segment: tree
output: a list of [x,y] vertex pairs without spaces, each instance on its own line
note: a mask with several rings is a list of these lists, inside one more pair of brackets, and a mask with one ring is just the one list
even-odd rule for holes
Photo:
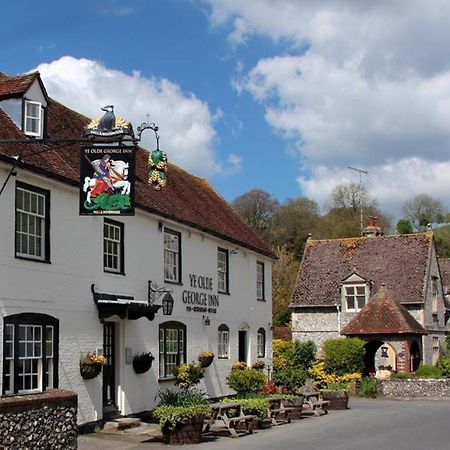
[[250,227],[264,238],[268,238],[267,234],[273,214],[279,207],[279,202],[268,193],[259,189],[254,189],[237,197],[232,203],[232,206],[241,217]]
[[418,231],[422,231],[427,228],[428,224],[441,223],[444,221],[446,212],[442,203],[440,200],[434,198],[427,194],[423,193],[417,195],[403,203],[401,209],[405,217],[409,218],[414,228]]
[[399,220],[397,224],[397,230],[398,234],[408,234],[413,233],[413,228],[410,220],[406,218],[403,218]]
[[366,187],[360,183],[349,182],[351,183],[342,183],[335,186],[330,195],[329,202],[330,209],[335,208],[351,208],[354,212],[358,211],[362,208],[366,208],[372,206],[376,206],[376,202],[369,194]]
[[294,253],[286,249],[286,247],[279,247],[275,249],[275,253],[278,258],[274,263],[272,269],[272,307],[273,321],[274,325],[286,325],[290,320],[290,310],[289,306],[297,275],[300,263],[295,257]]
[[318,230],[320,223],[319,207],[316,202],[306,197],[301,197],[296,199],[288,199],[276,212],[272,220],[272,227],[271,234],[272,244],[278,246],[285,246],[288,251],[293,253],[297,259],[301,259],[305,243],[310,233],[314,234]]

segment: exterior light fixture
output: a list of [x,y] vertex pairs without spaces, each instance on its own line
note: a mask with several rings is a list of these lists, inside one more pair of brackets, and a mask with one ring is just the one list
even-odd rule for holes
[[203,316],[203,323],[205,326],[209,326],[210,324],[210,320],[209,316]]
[[[148,301],[149,305],[161,306],[164,315],[171,315],[173,310],[174,300],[172,296],[172,289],[159,288],[156,283],[149,280],[148,283]],[[162,305],[155,305],[155,302],[164,294],[165,294],[162,301]]]

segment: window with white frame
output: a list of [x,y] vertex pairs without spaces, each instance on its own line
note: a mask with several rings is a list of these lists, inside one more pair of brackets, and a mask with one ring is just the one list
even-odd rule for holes
[[218,329],[218,358],[221,359],[228,359],[229,357],[229,328],[226,324],[221,324]]
[[218,291],[224,293],[229,293],[229,254],[227,249],[218,248],[217,255],[217,260],[218,282]]
[[181,234],[172,230],[164,229],[164,277],[165,281],[177,283],[181,283]]
[[257,357],[260,358],[264,358],[266,355],[266,334],[264,329],[263,328],[259,328],[257,334]]
[[351,312],[356,312],[361,310],[365,306],[366,302],[366,288],[365,284],[360,284],[356,285],[344,285],[344,291],[345,299],[346,311]]
[[257,291],[257,300],[265,301],[265,280],[264,263],[259,261],[257,261],[257,281],[256,285]]
[[58,332],[58,319],[43,314],[23,313],[4,318],[3,370],[3,395],[39,392],[58,387],[58,344],[57,340]]
[[434,277],[432,277],[432,312],[433,314],[437,313],[438,307],[437,308],[438,300],[438,278]]
[[160,378],[165,378],[173,376],[172,374],[175,367],[186,362],[186,326],[179,322],[172,321],[160,324],[159,329],[159,372]]
[[439,358],[439,337],[435,336],[433,336],[432,343],[432,347],[433,355],[432,353],[433,361],[433,365],[437,363]]
[[124,224],[107,219],[105,219],[104,224],[103,249],[104,270],[107,272],[124,273]]
[[42,106],[40,102],[26,100],[24,107],[24,133],[31,136],[41,136],[42,124]]
[[49,239],[50,220],[49,213],[50,191],[41,189],[21,182],[16,182],[16,189],[15,228],[15,253],[16,257],[20,257],[44,261],[49,261],[50,252]]

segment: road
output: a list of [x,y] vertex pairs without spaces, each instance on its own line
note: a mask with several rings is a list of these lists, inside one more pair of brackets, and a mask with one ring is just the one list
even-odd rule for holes
[[[317,418],[307,418],[288,424],[257,431],[255,434],[234,439],[228,437],[206,438],[204,442],[196,446],[197,450],[207,449],[218,450],[252,449],[307,450],[405,450],[450,450],[450,401],[404,401],[356,399],[351,398],[349,411],[331,411],[328,415]],[[145,436],[129,438],[97,435],[93,437],[83,436],[79,437],[79,450],[114,450],[137,450],[167,448],[156,438]],[[183,446],[185,450],[192,446]]]

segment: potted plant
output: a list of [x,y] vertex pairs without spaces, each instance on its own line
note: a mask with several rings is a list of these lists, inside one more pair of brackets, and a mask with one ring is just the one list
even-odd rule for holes
[[198,356],[198,360],[202,368],[204,368],[209,367],[212,363],[214,359],[214,355],[215,356],[213,352],[203,352]]
[[161,401],[158,407],[153,410],[153,415],[158,419],[162,432],[165,443],[171,445],[195,444],[200,442],[204,424],[205,417],[210,414],[210,406],[208,405],[202,392],[190,389],[182,391],[163,391],[159,394]]
[[181,364],[173,369],[173,374],[175,378],[175,385],[180,387],[181,389],[188,390],[193,386],[199,383],[204,376],[204,370],[199,362],[193,362],[188,364],[186,363]]
[[107,361],[105,356],[92,353],[88,353],[85,355],[80,357],[80,373],[83,379],[92,379],[99,375],[101,371],[102,365],[106,364]]
[[251,368],[262,371],[265,367],[265,365],[264,361],[260,360],[256,360],[252,365]]
[[323,400],[327,400],[330,402],[328,408],[330,410],[340,410],[348,408],[348,401],[349,397],[348,393],[349,387],[349,383],[341,382],[332,382],[328,383],[326,388],[320,391],[322,396]]
[[133,368],[137,374],[141,374],[146,372],[151,368],[154,358],[151,352],[145,352],[138,354],[134,355],[132,362]]

